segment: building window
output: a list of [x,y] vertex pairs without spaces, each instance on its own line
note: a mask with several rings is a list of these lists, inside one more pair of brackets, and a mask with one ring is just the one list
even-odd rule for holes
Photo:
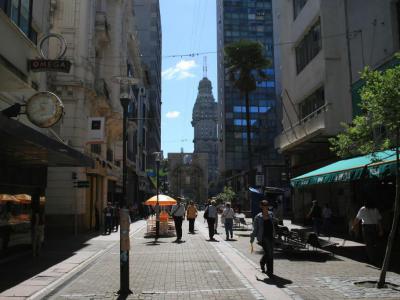
[[144,127],[142,130],[142,145],[144,149],[146,146],[146,130]]
[[318,54],[322,47],[321,34],[321,29],[320,20],[318,20],[300,42],[296,48],[296,61],[297,73],[300,73],[317,54]]
[[397,39],[398,37],[398,42],[400,42],[400,2],[399,0],[396,4],[396,10],[397,24],[397,28],[398,34]]
[[112,162],[113,162],[113,151],[111,149],[107,149],[106,156],[107,161]]
[[[239,126],[246,126],[247,124],[247,123],[246,119],[234,119],[234,125]],[[257,121],[256,119],[250,119],[250,125],[252,126],[256,125]]]
[[37,35],[36,31],[32,28],[31,24],[32,16],[32,6],[33,0],[0,0],[0,7],[11,20],[23,31],[30,40],[36,44],[37,40]]
[[91,148],[91,152],[96,154],[101,155],[101,144],[91,144],[90,147]]
[[301,11],[307,2],[309,0],[293,0],[293,9],[294,19],[296,19],[298,15]]
[[142,153],[142,160],[141,171],[145,171],[146,169],[146,154]]
[[308,97],[302,101],[299,105],[300,116],[301,120],[307,119],[309,117],[320,108],[324,106],[325,104],[324,91],[324,87],[321,87]]

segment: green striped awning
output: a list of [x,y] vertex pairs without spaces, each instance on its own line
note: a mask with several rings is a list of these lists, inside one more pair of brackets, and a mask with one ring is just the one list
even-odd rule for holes
[[291,184],[294,188],[309,185],[342,182],[347,182],[360,179],[361,177],[368,178],[382,178],[388,176],[395,176],[396,156],[396,151],[388,150],[386,151],[378,152],[373,155],[372,154],[339,161],[318,169],[292,179],[291,180]]

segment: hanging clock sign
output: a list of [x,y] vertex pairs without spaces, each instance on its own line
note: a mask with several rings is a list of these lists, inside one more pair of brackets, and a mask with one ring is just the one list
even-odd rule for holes
[[[35,72],[42,72],[51,71],[69,73],[71,66],[71,62],[63,58],[66,52],[67,48],[67,44],[63,36],[55,33],[51,33],[44,36],[39,42],[37,48],[41,57],[40,59],[28,60],[28,66],[30,71]],[[56,39],[58,43],[59,47],[58,53],[54,59],[49,58],[45,51],[44,44],[46,41],[50,41],[50,39]]]
[[64,109],[63,103],[59,97],[53,93],[46,91],[37,93],[27,100],[25,113],[30,121],[37,126],[43,128],[47,128],[51,127],[57,123],[63,115]]

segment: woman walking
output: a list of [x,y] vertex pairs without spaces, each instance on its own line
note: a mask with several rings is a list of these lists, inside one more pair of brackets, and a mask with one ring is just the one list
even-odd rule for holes
[[231,207],[231,205],[228,201],[225,205],[225,208],[222,213],[221,219],[225,220],[224,221],[225,230],[226,234],[226,240],[229,241],[229,235],[232,240],[233,238],[233,225],[234,211]]
[[196,217],[197,217],[197,209],[193,201],[190,201],[186,213],[187,220],[189,221],[189,233],[191,234],[195,234],[194,226]]

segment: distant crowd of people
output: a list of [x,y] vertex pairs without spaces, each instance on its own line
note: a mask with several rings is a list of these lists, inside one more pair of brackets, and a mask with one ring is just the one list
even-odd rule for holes
[[[261,270],[269,276],[273,276],[273,263],[274,243],[276,220],[267,199],[260,201],[261,212],[254,217],[253,224],[253,229],[250,236],[251,250],[255,238],[263,248],[264,253],[260,261]],[[139,208],[139,213],[145,218],[149,215],[155,215],[156,227],[155,240],[157,241],[160,236],[160,219],[162,219],[162,214],[166,214],[167,218],[172,217],[174,222],[176,234],[176,243],[182,243],[182,225],[185,219],[189,222],[189,227],[188,234],[195,234],[195,222],[198,216],[198,209],[193,201],[188,202],[187,206],[184,205],[181,198],[177,197],[177,203],[171,207],[161,209],[160,205]],[[371,263],[377,262],[377,254],[376,252],[378,237],[383,235],[383,229],[381,223],[382,217],[371,201],[367,200],[364,206],[361,207],[354,219],[351,230],[355,231],[360,223],[367,251],[368,259]],[[204,209],[204,219],[208,225],[208,233],[209,241],[217,241],[214,237],[217,233],[219,214],[224,225],[226,240],[228,241],[233,239],[233,231],[234,221],[237,216],[238,211],[234,209],[229,202],[217,205],[216,200],[209,200]],[[333,214],[329,204],[325,203],[322,208],[317,201],[313,200],[309,211],[306,216],[312,223],[313,232],[319,237],[322,233],[326,236],[330,236],[333,229]],[[109,234],[113,231],[117,231],[119,224],[119,210],[118,206],[114,206],[109,202],[107,206],[104,210],[105,226],[105,234]]]

